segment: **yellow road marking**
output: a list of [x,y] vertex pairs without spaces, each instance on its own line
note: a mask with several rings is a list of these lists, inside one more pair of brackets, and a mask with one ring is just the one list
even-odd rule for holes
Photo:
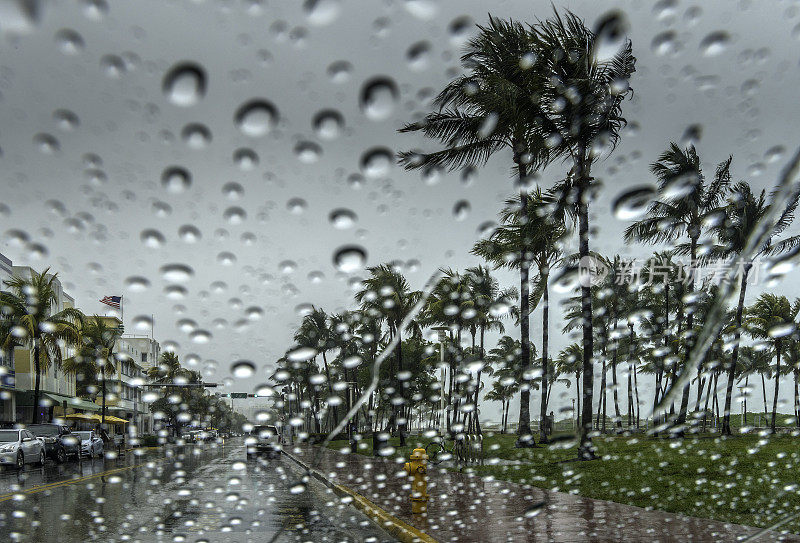
[[98,478],[130,470],[149,465],[153,463],[162,463],[167,459],[160,459],[109,470],[81,477],[32,487],[29,489],[22,490],[6,494],[0,496],[0,503],[13,499],[17,494],[31,494],[89,480]]

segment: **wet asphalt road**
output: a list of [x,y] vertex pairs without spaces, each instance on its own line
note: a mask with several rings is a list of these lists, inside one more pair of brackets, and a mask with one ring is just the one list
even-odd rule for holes
[[223,445],[210,444],[143,451],[138,456],[129,451],[125,458],[89,459],[57,465],[49,459],[44,468],[28,466],[20,473],[6,468],[0,476],[0,539],[15,541],[56,542],[90,541],[193,542],[297,541],[367,541],[382,542],[394,540],[349,505],[343,505],[329,489],[313,479],[298,485],[303,474],[293,461],[285,458],[247,460],[243,440],[234,438]]

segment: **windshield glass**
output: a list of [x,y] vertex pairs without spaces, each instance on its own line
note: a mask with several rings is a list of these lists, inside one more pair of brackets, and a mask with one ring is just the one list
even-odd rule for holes
[[91,439],[92,435],[90,432],[86,431],[80,431],[76,432],[73,432],[74,435],[78,436],[79,439],[83,441],[83,440],[87,440]]
[[0,442],[16,442],[20,439],[18,431],[4,430],[0,430]]
[[55,436],[57,424],[95,433],[104,446],[48,438],[44,469],[38,469],[40,442],[25,443],[24,469],[0,471],[0,531],[12,540],[57,541],[391,541],[411,532],[424,541],[775,541],[800,539],[800,108],[800,0],[135,0],[0,0],[0,427]]

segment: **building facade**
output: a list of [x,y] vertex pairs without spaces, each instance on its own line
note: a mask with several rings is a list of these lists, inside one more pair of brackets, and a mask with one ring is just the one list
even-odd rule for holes
[[[0,349],[0,425],[6,425],[14,422],[16,418],[16,395],[15,376],[14,353],[12,349],[7,352]],[[13,275],[13,268],[12,261],[0,253],[0,291],[6,290],[5,282],[11,279]]]

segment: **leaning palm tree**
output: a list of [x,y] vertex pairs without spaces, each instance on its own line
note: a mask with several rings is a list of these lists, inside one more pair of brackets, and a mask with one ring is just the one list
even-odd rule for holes
[[[512,199],[506,200],[504,209],[500,212],[500,225],[487,238],[477,242],[471,252],[493,264],[496,268],[505,267],[520,268],[522,261],[518,256],[525,253],[538,270],[528,307],[530,312],[542,301],[542,351],[543,391],[540,409],[540,440],[547,443],[546,423],[549,371],[549,281],[551,269],[562,262],[563,255],[561,247],[561,241],[567,231],[563,223],[552,219],[549,213],[552,202],[538,187],[525,197],[525,208],[524,213],[517,201]],[[520,419],[529,420],[529,395],[526,390],[521,396],[520,409]]]
[[[299,347],[311,348],[314,352],[322,355],[324,369],[329,397],[333,395],[332,382],[332,377],[327,359],[327,352],[331,350],[334,346],[332,331],[327,314],[320,308],[312,307],[312,312],[303,317],[301,324],[294,336],[294,340]],[[333,420],[332,427],[337,425],[339,419],[337,406],[333,406],[332,412]]]
[[[739,182],[732,188],[727,206],[724,209],[726,219],[714,228],[718,242],[709,256],[717,259],[734,258],[744,253],[750,237],[766,216],[771,214],[770,208],[774,203],[768,202],[765,191],[756,196],[746,182]],[[798,202],[797,195],[785,207],[769,230],[770,239],[745,261],[738,263],[739,294],[735,317],[734,340],[728,376],[722,430],[723,434],[730,435],[730,411],[739,351],[738,345],[741,334],[742,320],[749,273],[760,255],[777,255],[791,250],[800,245],[800,236],[791,236],[779,241],[774,239],[782,233],[791,225]]]
[[[658,182],[658,197],[649,206],[646,217],[629,226],[624,232],[625,242],[637,241],[643,243],[658,244],[675,241],[682,237],[688,237],[688,242],[676,246],[676,253],[690,255],[690,279],[687,284],[687,297],[691,299],[694,288],[694,269],[698,261],[698,248],[703,237],[708,235],[714,218],[720,215],[720,207],[724,201],[731,178],[730,172],[731,156],[717,166],[713,180],[707,183],[700,165],[700,159],[693,145],[683,149],[671,142],[669,147],[650,168]],[[676,427],[685,424],[689,397],[689,382],[683,389]],[[692,347],[692,341],[684,341],[684,372],[688,371],[687,365]],[[687,332],[693,329],[694,312],[690,306],[685,315]]]
[[57,302],[56,286],[57,274],[49,275],[49,268],[40,273],[32,270],[29,278],[15,276],[4,284],[11,290],[7,292],[0,292],[0,347],[5,353],[17,347],[29,348],[33,354],[34,380],[34,390],[32,424],[39,423],[39,407],[41,384],[41,375],[52,365],[60,369],[63,359],[62,347],[75,347],[80,345],[80,326],[83,316],[79,309],[67,308],[54,313],[54,307]]
[[795,330],[795,319],[800,311],[800,304],[791,304],[786,297],[768,293],[764,293],[756,300],[754,304],[745,310],[745,326],[749,334],[755,338],[772,342],[775,355],[775,382],[772,411],[771,430],[774,434],[776,427],[776,418],[781,370],[781,357],[784,347],[784,342]]
[[[490,16],[487,26],[478,26],[478,34],[468,42],[461,60],[468,73],[451,81],[433,101],[437,110],[426,115],[423,120],[403,127],[400,132],[422,132],[425,136],[439,141],[445,148],[431,153],[405,152],[400,154],[400,161],[408,169],[429,169],[439,167],[456,169],[485,164],[491,156],[501,151],[511,151],[514,174],[519,182],[521,208],[527,213],[525,202],[527,176],[549,162],[550,152],[545,140],[554,130],[542,115],[541,105],[532,99],[538,92],[529,61],[536,55],[532,48],[530,29],[512,20],[506,21]],[[529,287],[529,261],[526,250],[520,251],[520,333],[523,360],[530,360]],[[526,417],[524,397],[518,432],[525,442],[531,442],[529,407]],[[547,126],[539,127],[543,121]]]

